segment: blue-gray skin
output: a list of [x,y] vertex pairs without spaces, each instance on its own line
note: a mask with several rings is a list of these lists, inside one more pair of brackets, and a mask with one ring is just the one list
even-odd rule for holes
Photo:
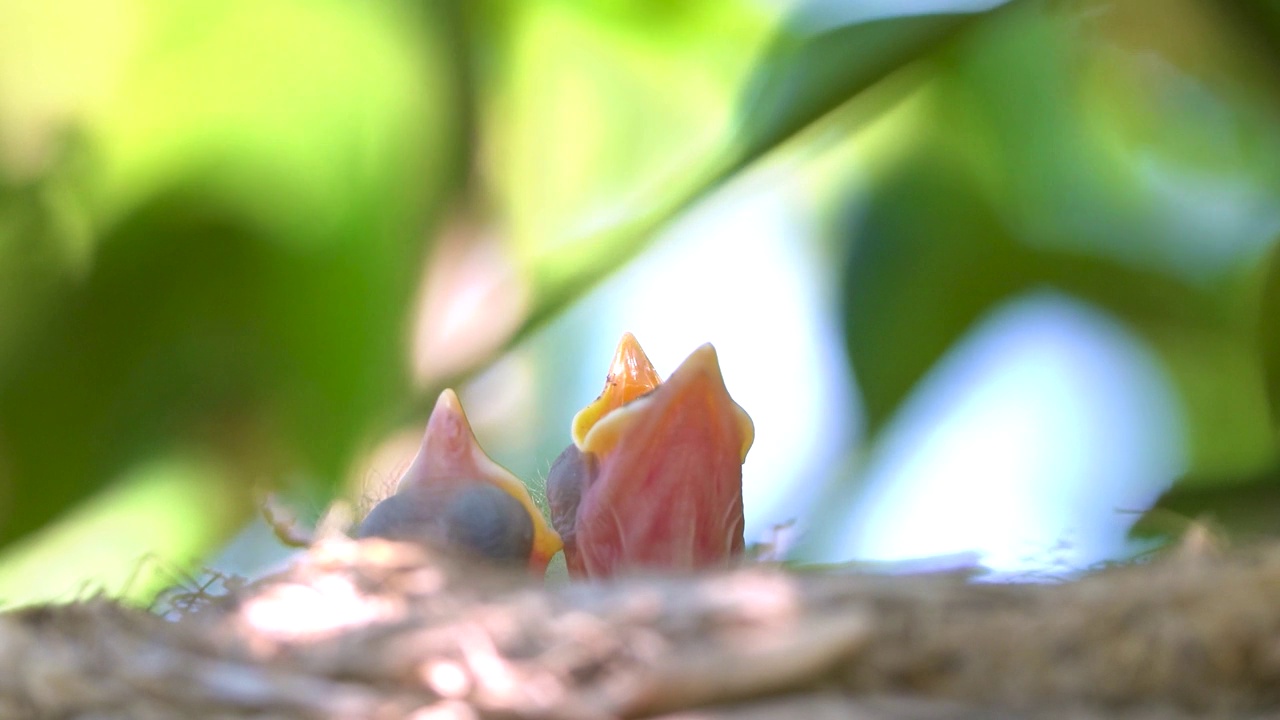
[[448,492],[435,488],[425,489],[417,485],[410,486],[380,502],[365,518],[356,533],[357,538],[375,537],[420,543],[448,550],[455,550],[503,564],[527,563],[533,548],[534,528],[528,512],[520,502],[503,490],[489,483],[475,482],[459,489],[450,488]]
[[576,545],[576,527],[577,513],[583,492],[590,479],[597,471],[594,455],[582,453],[575,445],[570,444],[552,464],[547,477],[547,495],[552,524],[563,541],[568,556],[569,549]]

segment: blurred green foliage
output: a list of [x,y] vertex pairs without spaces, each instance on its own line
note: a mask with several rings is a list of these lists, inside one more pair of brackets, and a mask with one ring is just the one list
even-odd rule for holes
[[[1223,108],[1204,108],[1212,99],[1168,96],[1164,87],[1144,91],[1127,75],[1142,69],[1122,64],[1160,36],[1143,37],[1137,47],[1118,46],[1105,22],[1064,33],[1061,18],[1031,4],[988,23],[933,60],[927,128],[876,185],[867,208],[853,212],[842,234],[855,238],[845,281],[849,347],[873,430],[883,424],[932,363],[982,315],[1013,294],[1046,285],[1094,303],[1118,316],[1161,353],[1188,403],[1194,467],[1228,472],[1248,469],[1271,457],[1273,441],[1256,363],[1252,281],[1267,227],[1214,228],[1203,204],[1174,202],[1166,185],[1185,172],[1207,186],[1236,183],[1244,173],[1251,189],[1280,192],[1280,167],[1261,159],[1280,157],[1280,139],[1271,113],[1244,106],[1234,126],[1222,126]],[[1169,119],[1151,123],[1152,105],[1164,102]],[[1137,136],[1120,144],[1113,135],[1123,130]],[[1116,94],[1111,84],[1125,85],[1127,95]],[[1148,95],[1144,104],[1132,100],[1138,91]],[[1148,164],[1169,163],[1154,175]],[[1105,76],[1092,65],[1109,62]],[[1139,107],[1143,117],[1124,112]]]
[[[21,578],[41,563],[71,578],[102,570],[102,558],[73,549],[89,529],[131,527],[114,554],[196,558],[219,544],[253,511],[250,483],[287,486],[322,499],[337,491],[356,455],[455,378],[409,378],[411,304],[438,229],[469,207],[500,227],[504,250],[531,299],[511,332],[481,355],[492,358],[634,255],[674,216],[767,154],[821,152],[835,135],[859,138],[869,118],[910,98],[915,119],[876,151],[868,188],[838,172],[824,192],[829,242],[846,260],[841,266],[848,348],[872,433],[883,426],[932,365],[994,305],[1033,286],[1050,285],[1114,313],[1159,352],[1179,386],[1190,422],[1194,476],[1215,484],[1273,462],[1280,367],[1277,264],[1268,251],[1280,226],[1279,13],[1272,5],[1201,1],[930,3],[930,13],[888,3],[535,1],[157,0],[0,1],[0,546],[0,587],[7,598],[23,598]],[[47,583],[26,588],[33,598],[57,592]]]
[[[407,385],[403,328],[423,246],[421,234],[446,197],[462,164],[455,147],[454,84],[442,43],[441,14],[410,3],[272,2],[258,3],[6,3],[0,11],[0,99],[5,132],[0,139],[0,273],[5,313],[0,314],[0,543],[28,536],[110,482],[126,482],[157,455],[213,453],[229,488],[219,502],[172,503],[181,526],[211,525],[199,547],[179,546],[178,557],[196,556],[226,537],[251,510],[244,491],[250,481],[296,475],[321,488],[334,484],[369,430],[387,424]],[[174,552],[171,522],[144,505],[120,508],[139,526],[157,529],[131,549]]]

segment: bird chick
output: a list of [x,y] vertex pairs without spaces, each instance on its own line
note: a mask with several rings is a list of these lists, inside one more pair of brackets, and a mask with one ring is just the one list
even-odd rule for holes
[[742,465],[755,436],[751,419],[728,395],[714,348],[709,343],[696,349],[663,384],[633,335],[626,333],[619,344],[602,394],[574,417],[571,430],[572,441],[549,470],[547,488],[553,524],[564,540],[566,563],[572,576],[582,578],[608,577],[630,569],[691,570],[726,565],[743,552]]
[[521,481],[487,456],[477,441],[456,394],[447,388],[440,396],[431,415],[418,454],[399,481],[396,492],[375,506],[357,529],[357,537],[377,537],[422,543],[503,564],[526,565],[533,574],[543,574],[551,557],[562,548],[560,537],[548,524]]

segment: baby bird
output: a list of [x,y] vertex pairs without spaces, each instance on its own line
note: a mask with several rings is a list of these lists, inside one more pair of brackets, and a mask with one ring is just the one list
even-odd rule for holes
[[526,566],[535,576],[544,574],[550,558],[561,549],[561,538],[548,524],[520,480],[490,459],[479,445],[456,394],[447,388],[440,396],[429,419],[423,440],[417,455],[400,480],[395,493],[375,506],[357,529],[357,537],[373,537],[418,542],[502,564]]
[[619,344],[602,394],[573,418],[572,441],[549,470],[547,490],[553,525],[563,538],[566,563],[572,577],[606,578],[631,569],[692,570],[727,565],[743,552],[742,465],[755,436],[751,418],[728,396],[714,348],[708,343],[695,350],[663,384],[633,335],[626,333]]

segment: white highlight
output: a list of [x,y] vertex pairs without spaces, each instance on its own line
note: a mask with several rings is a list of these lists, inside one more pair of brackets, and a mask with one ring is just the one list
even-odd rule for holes
[[1147,507],[1183,466],[1181,413],[1155,357],[1113,320],[1087,306],[1057,294],[1041,293],[1009,303],[985,322],[946,359],[908,401],[869,460],[867,490],[828,559],[900,560],[977,550],[988,568],[1010,572],[1078,568],[1122,554],[1126,545],[1125,532],[1136,516],[1124,511]]

